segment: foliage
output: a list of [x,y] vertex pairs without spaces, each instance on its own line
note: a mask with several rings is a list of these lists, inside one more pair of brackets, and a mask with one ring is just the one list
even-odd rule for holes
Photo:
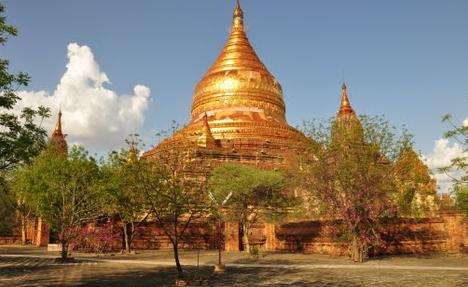
[[107,204],[106,205],[107,213],[111,216],[117,216],[122,223],[122,233],[124,236],[124,241],[125,249],[127,253],[131,252],[131,244],[136,235],[137,227],[146,220],[148,214],[145,209],[145,203],[142,189],[138,188],[139,173],[141,167],[138,162],[137,149],[132,144],[129,150],[124,150],[119,153],[115,152],[111,153],[107,162],[102,167],[102,175],[101,188],[103,189]]
[[[381,119],[367,118],[363,127],[356,118],[352,120],[338,120],[331,123],[327,128],[328,138],[322,141],[322,146],[315,149],[313,155],[309,158],[305,157],[300,163],[299,174],[297,175],[302,181],[303,187],[307,189],[320,208],[320,212],[332,219],[341,219],[346,228],[346,236],[350,243],[350,252],[353,260],[361,262],[365,259],[371,246],[378,246],[382,243],[380,237],[380,219],[394,215],[394,206],[392,197],[395,187],[390,158],[395,158],[394,153],[402,148],[407,140],[394,139],[394,134],[390,129],[388,124],[383,124]],[[382,150],[387,152],[382,154]]]
[[[400,127],[395,127],[382,116],[375,116],[361,115],[358,117],[363,133],[365,142],[371,143],[379,147],[381,154],[391,161],[393,161],[397,159],[402,149],[411,147],[413,143],[413,137],[404,126]],[[304,121],[302,125],[299,128],[305,135],[321,145],[325,146],[329,145],[332,140],[332,131],[335,121],[334,117],[327,120],[319,119],[315,119],[308,121]]]
[[411,148],[403,149],[393,166],[397,191],[395,195],[395,199],[397,203],[398,211],[398,215],[405,217],[427,217],[433,215],[436,204],[435,202],[437,197],[436,182],[431,177],[429,169],[422,161],[419,155]]
[[[0,59],[0,173],[12,169],[21,164],[31,162],[31,159],[38,155],[45,146],[46,131],[41,127],[43,119],[49,117],[50,113],[48,108],[40,107],[36,110],[29,108],[25,108],[19,116],[12,112],[17,102],[21,100],[16,92],[19,88],[27,85],[29,81],[29,77],[24,73],[12,74],[8,71],[9,65],[9,61],[4,59]],[[3,15],[5,10],[4,6],[0,2],[0,45],[4,45],[10,36],[17,36],[17,30],[14,26],[7,24]],[[40,120],[41,124],[37,125],[35,120]]]
[[15,227],[16,223],[15,200],[14,196],[7,183],[1,176],[0,178],[0,236],[12,236],[13,228]]
[[87,226],[81,229],[76,238],[73,246],[75,250],[84,251],[84,252],[101,254],[105,253],[109,253],[114,250],[113,243],[119,240],[121,235],[120,233],[115,231],[114,225],[111,220],[105,223],[105,224],[97,226]]
[[[15,222],[13,218],[14,208],[18,208],[19,213],[24,227],[25,217],[30,214],[30,209],[25,205],[21,198],[15,199],[16,194],[7,187],[8,179],[7,174],[22,164],[27,164],[45,148],[46,144],[46,133],[42,126],[42,121],[51,115],[49,109],[41,106],[36,109],[26,108],[18,115],[13,111],[16,105],[21,99],[17,94],[17,90],[28,85],[29,79],[28,75],[24,73],[13,74],[9,72],[9,61],[5,59],[0,58],[0,180],[1,184],[0,189],[0,229],[5,233],[11,234],[13,226]],[[0,45],[5,45],[8,39],[11,37],[17,36],[18,32],[16,28],[6,22],[4,5],[0,2]],[[23,231],[23,242],[25,239],[24,229]],[[37,120],[41,123],[36,124]]]
[[442,168],[439,171],[448,175],[454,183],[452,191],[455,197],[456,204],[459,209],[466,214],[468,214],[468,136],[468,125],[464,124],[456,124],[451,115],[446,115],[441,119],[449,125],[450,129],[444,134],[444,138],[451,139],[460,144],[463,150],[463,154],[451,160],[450,165]]
[[69,244],[73,241],[82,225],[95,219],[101,211],[101,197],[95,185],[100,176],[99,169],[94,159],[89,157],[86,151],[81,148],[73,147],[68,156],[64,153],[57,153],[55,149],[47,149],[37,157],[31,165],[18,170],[13,187],[20,193],[24,195],[23,200],[33,207],[36,213],[54,229],[58,230],[59,241],[62,245],[62,258],[66,259]]
[[251,226],[260,220],[274,220],[286,215],[295,204],[297,199],[285,192],[286,185],[286,181],[282,173],[277,171],[265,170],[248,166],[236,164],[225,164],[215,169],[209,180],[210,195],[212,199],[219,206],[222,202],[222,208],[219,215],[225,220],[232,220],[239,221],[243,229],[243,238],[246,248],[250,253],[249,235]]
[[158,155],[152,158],[145,158],[136,162],[137,173],[136,186],[144,195],[146,209],[157,222],[169,239],[173,247],[174,255],[179,277],[183,277],[183,271],[179,259],[178,248],[186,233],[189,228],[194,222],[203,218],[207,215],[209,208],[204,182],[188,174],[186,165],[190,163],[188,159],[192,150],[192,146],[188,145],[183,147],[179,147]]

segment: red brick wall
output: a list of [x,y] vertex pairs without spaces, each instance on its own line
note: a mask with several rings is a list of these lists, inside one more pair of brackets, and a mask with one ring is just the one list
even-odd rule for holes
[[[401,219],[388,223],[388,229],[383,235],[385,247],[375,252],[386,254],[424,254],[437,252],[450,253],[466,253],[468,249],[468,221],[462,215],[454,214],[444,214],[436,218],[416,219]],[[260,246],[263,250],[279,250],[293,252],[316,253],[343,255],[347,254],[347,246],[340,238],[339,228],[336,227],[336,222],[324,221],[303,221],[274,226],[270,224],[257,224],[252,228],[250,238],[251,244]],[[215,249],[217,245],[218,232],[215,222],[210,220],[205,222],[198,222],[188,229],[185,237],[180,244],[180,248],[193,249]],[[155,223],[147,223],[138,228],[133,244],[133,249],[171,249],[170,241],[160,226]],[[225,243],[225,250],[230,251],[239,250],[240,240],[237,223],[226,223],[221,227],[224,231]],[[112,247],[116,252],[122,248],[122,238],[119,223],[115,223],[114,231],[117,235],[112,238]],[[21,238],[0,238],[0,244],[10,244],[18,242]],[[28,238],[34,240],[35,233],[33,228],[28,228]],[[36,226],[35,222],[30,222],[30,227]]]
[[[460,253],[467,252],[468,234],[468,228],[467,219],[461,215],[453,214],[444,214],[437,218],[415,219],[401,219],[392,222],[388,222],[388,228],[383,235],[384,244],[383,248],[376,250],[376,253],[385,254],[419,254],[438,253],[442,252],[447,253]],[[254,232],[258,233],[256,237],[274,238],[276,242],[268,244],[274,248],[264,245],[266,250],[280,250],[293,252],[320,253],[338,255],[345,255],[347,252],[347,245],[340,238],[340,232],[336,222],[322,221],[303,221],[276,226],[272,231],[271,228],[259,228]]]

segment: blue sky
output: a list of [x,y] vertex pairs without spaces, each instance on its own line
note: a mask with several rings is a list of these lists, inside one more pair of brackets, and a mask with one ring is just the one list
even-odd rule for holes
[[[243,0],[242,4],[245,14],[249,37],[259,56],[283,86],[287,108],[287,119],[293,126],[306,119],[327,118],[335,114],[338,105],[340,84],[344,77],[349,84],[352,103],[358,113],[374,115],[384,114],[395,126],[405,124],[416,137],[416,146],[424,153],[429,154],[445,129],[439,120],[442,114],[451,113],[461,120],[467,116],[468,92],[468,1],[396,0],[391,1],[361,0],[350,1],[328,0],[318,1]],[[211,0],[131,1],[99,1],[91,0],[69,1],[51,1],[5,0],[8,21],[18,26],[21,35],[1,48],[0,56],[10,59],[12,71],[27,71],[33,80],[27,90],[53,92],[65,71],[67,63],[67,44],[88,45],[101,69],[111,81],[103,85],[121,95],[132,95],[134,85],[141,84],[151,89],[151,101],[144,113],[145,119],[138,131],[146,137],[148,146],[153,144],[155,130],[167,128],[172,120],[185,123],[188,119],[192,94],[195,85],[215,59],[226,40],[230,25],[234,1]]]

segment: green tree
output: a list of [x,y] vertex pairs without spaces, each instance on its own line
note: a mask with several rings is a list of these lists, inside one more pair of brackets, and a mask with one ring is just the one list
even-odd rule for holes
[[[30,108],[26,108],[18,115],[12,112],[17,102],[21,100],[16,92],[19,88],[27,86],[29,78],[25,73],[11,74],[8,70],[10,61],[0,58],[0,176],[4,176],[4,172],[13,168],[23,163],[29,163],[46,145],[46,132],[41,126],[43,119],[50,116],[50,112],[48,108],[40,107],[36,110]],[[10,36],[16,36],[18,31],[14,26],[7,24],[4,14],[5,10],[4,5],[0,3],[0,45],[4,45]],[[35,123],[40,120],[39,126]]]
[[445,167],[440,168],[439,172],[443,172],[451,178],[453,183],[452,192],[455,198],[456,205],[460,210],[466,214],[468,214],[468,136],[468,124],[457,124],[451,115],[446,115],[441,119],[449,125],[449,130],[444,135],[445,138],[453,140],[459,144],[463,148],[463,153],[459,156],[451,160],[451,164]]
[[204,219],[208,215],[209,207],[205,185],[203,180],[190,175],[187,168],[190,164],[189,155],[193,151],[191,146],[179,146],[150,158],[145,158],[137,162],[137,166],[138,170],[137,174],[136,187],[142,191],[144,196],[146,209],[157,222],[170,241],[173,248],[173,252],[179,279],[184,278],[183,271],[179,258],[179,245],[184,238],[188,229],[192,226],[194,222]]
[[398,212],[398,216],[409,217],[425,217],[433,215],[433,214],[436,209],[436,202],[437,194],[436,181],[432,178],[428,167],[424,164],[419,155],[411,148],[404,148],[401,152],[393,166],[397,191],[395,194],[395,199],[397,203]]
[[[16,221],[11,219],[12,208],[19,208],[19,212],[24,223],[24,216],[28,214],[25,207],[22,203],[21,199],[14,198],[15,194],[10,189],[7,184],[8,173],[20,165],[30,163],[33,158],[39,154],[42,149],[46,146],[46,133],[42,126],[42,121],[51,115],[48,108],[40,107],[35,110],[30,108],[25,108],[19,115],[13,112],[15,106],[21,99],[17,94],[17,90],[28,85],[29,79],[28,75],[24,73],[13,74],[9,72],[9,61],[0,57],[0,182],[3,182],[0,193],[3,216],[0,216],[0,226],[2,226],[5,232],[9,227],[11,234],[12,223]],[[0,2],[0,45],[4,46],[10,37],[17,36],[18,32],[15,27],[7,23],[4,15],[5,11],[5,6]],[[22,234],[23,242],[25,241],[24,225]]]
[[103,188],[107,204],[106,205],[107,212],[112,216],[116,215],[122,223],[122,231],[124,238],[124,248],[127,253],[131,253],[133,239],[135,238],[138,226],[144,222],[148,216],[145,207],[145,201],[142,191],[139,187],[138,181],[140,176],[138,173],[142,171],[139,163],[136,149],[132,146],[129,150],[111,154],[107,163],[102,168],[103,179],[100,186]]
[[13,229],[16,225],[16,221],[15,202],[15,197],[6,181],[0,177],[0,219],[1,217],[0,224],[0,236],[13,236]]
[[341,221],[345,229],[344,235],[349,241],[351,259],[362,263],[368,256],[369,249],[373,246],[379,246],[381,242],[380,235],[382,228],[382,219],[391,216],[395,216],[396,203],[393,199],[396,190],[393,164],[403,149],[411,146],[411,137],[404,128],[401,133],[381,117],[369,117],[363,116],[359,118],[352,113],[324,123],[323,121],[307,122],[304,129],[307,135],[321,145],[312,147],[312,153],[298,161],[297,174],[298,182],[309,191],[313,206],[317,206],[316,212],[329,218]]
[[247,251],[251,251],[249,237],[251,226],[261,220],[274,220],[287,214],[296,203],[296,199],[286,191],[286,180],[281,172],[261,169],[243,165],[233,164],[226,164],[215,169],[209,180],[210,195],[213,201],[219,203],[223,203],[222,210],[217,213],[225,220],[234,220],[241,223],[243,234],[243,242]]
[[[391,162],[394,162],[399,156],[402,150],[413,146],[413,135],[403,126],[398,127],[393,125],[383,116],[377,115],[378,116],[360,115],[357,118],[360,127],[356,127],[355,134],[362,135],[364,142],[371,143],[379,148],[382,155]],[[330,144],[333,139],[332,130],[335,125],[335,118],[328,119],[315,119],[303,122],[299,128],[304,134],[315,142],[319,144],[319,146],[313,146],[312,148],[324,147]]]
[[23,200],[33,207],[37,216],[39,216],[49,224],[51,228],[57,230],[62,249],[61,256],[63,260],[67,259],[69,245],[79,233],[83,225],[96,219],[102,212],[101,196],[97,187],[96,183],[100,175],[99,168],[94,159],[90,158],[85,150],[81,148],[73,147],[69,154],[56,152],[54,148],[47,149],[36,158],[32,164],[18,170],[13,185],[18,192],[24,195]]

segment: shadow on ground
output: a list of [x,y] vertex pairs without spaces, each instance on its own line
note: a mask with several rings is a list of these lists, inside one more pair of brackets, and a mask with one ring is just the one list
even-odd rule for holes
[[[185,278],[190,282],[188,286],[271,286],[275,287],[286,286],[294,286],[303,287],[307,286],[318,287],[340,287],[338,286],[356,287],[361,285],[347,280],[336,282],[322,279],[312,280],[307,280],[301,279],[301,271],[292,269],[285,270],[277,269],[273,270],[269,269],[247,268],[229,268],[226,273],[219,275],[212,274],[212,268],[204,267],[199,269],[193,268],[185,268]],[[156,270],[139,271],[101,276],[82,278],[81,283],[74,286],[133,286],[172,286],[177,276],[175,269],[167,267]]]

